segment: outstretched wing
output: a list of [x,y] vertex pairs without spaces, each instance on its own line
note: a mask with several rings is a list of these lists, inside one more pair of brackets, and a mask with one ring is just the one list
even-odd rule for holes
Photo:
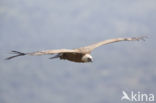
[[24,53],[16,51],[12,51],[12,53],[16,54],[16,55],[6,58],[6,60],[10,60],[11,59],[19,56],[30,55],[34,56],[37,55],[42,55],[53,54],[66,53],[79,53],[78,50],[62,49],[59,49],[55,50],[49,50],[39,51],[28,53]]
[[65,53],[78,53],[78,51],[77,50],[67,49],[58,49],[56,50],[48,50],[40,51],[29,53],[27,54],[32,55],[41,55],[52,54]]
[[96,48],[106,44],[115,43],[113,42],[127,41],[134,41],[145,40],[146,36],[140,36],[142,37],[138,37],[126,38],[117,38],[101,41],[103,42],[99,42],[88,46],[86,46],[78,49],[81,50],[83,52],[89,53]]

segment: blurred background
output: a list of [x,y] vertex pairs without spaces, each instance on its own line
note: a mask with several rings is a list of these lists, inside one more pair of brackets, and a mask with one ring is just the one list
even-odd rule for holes
[[[1,0],[0,3],[0,103],[122,103],[121,98],[123,90],[129,93],[132,91],[144,93],[152,93],[156,95],[156,45],[156,1],[154,0]],[[94,59],[94,63],[75,63],[64,60],[55,59],[53,60],[49,60],[50,55],[46,56],[31,56],[19,57],[9,61],[4,60],[5,57],[11,56],[10,51],[15,50],[23,52],[29,52],[41,50],[66,48],[69,49],[81,47],[107,39],[121,37],[133,37],[142,36],[145,35],[149,37],[146,41],[122,42],[106,45],[95,50],[92,53]]]

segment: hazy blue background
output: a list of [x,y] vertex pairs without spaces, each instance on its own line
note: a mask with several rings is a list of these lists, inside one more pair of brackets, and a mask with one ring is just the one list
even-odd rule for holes
[[[122,95],[122,91],[124,90],[128,92],[133,91],[139,91],[143,93],[153,93],[156,95],[156,37],[156,0],[1,0],[0,3],[0,103],[121,103],[120,99]],[[67,61],[60,61],[59,59],[49,60],[49,56],[30,57],[30,56],[15,58],[14,60],[6,61],[3,59],[12,55],[8,53],[12,50],[16,50],[24,52],[30,52],[38,50],[68,48],[75,48],[83,46],[107,39],[119,37],[126,37],[141,36],[146,35],[150,37],[146,41],[134,42],[123,42],[106,45],[93,51],[94,63],[80,64]]]

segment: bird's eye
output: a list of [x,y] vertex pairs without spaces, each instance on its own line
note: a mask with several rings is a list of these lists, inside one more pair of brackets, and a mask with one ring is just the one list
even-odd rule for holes
[[88,63],[89,62],[92,62],[92,59],[91,58],[87,58]]

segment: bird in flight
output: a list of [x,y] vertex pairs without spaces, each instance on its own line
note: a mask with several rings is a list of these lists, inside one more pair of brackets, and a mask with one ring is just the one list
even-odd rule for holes
[[32,56],[43,55],[49,55],[56,54],[56,55],[48,59],[60,58],[61,59],[68,60],[74,62],[83,63],[92,62],[93,60],[92,55],[91,57],[91,53],[94,49],[103,45],[112,43],[122,41],[135,41],[144,40],[145,38],[145,36],[141,36],[141,37],[120,38],[116,38],[102,41],[94,44],[79,48],[73,49],[61,49],[51,50],[35,51],[37,52],[24,53],[16,51],[12,51],[12,53],[16,54],[16,55],[6,58],[6,60],[9,60],[19,56],[23,56],[28,55]]

